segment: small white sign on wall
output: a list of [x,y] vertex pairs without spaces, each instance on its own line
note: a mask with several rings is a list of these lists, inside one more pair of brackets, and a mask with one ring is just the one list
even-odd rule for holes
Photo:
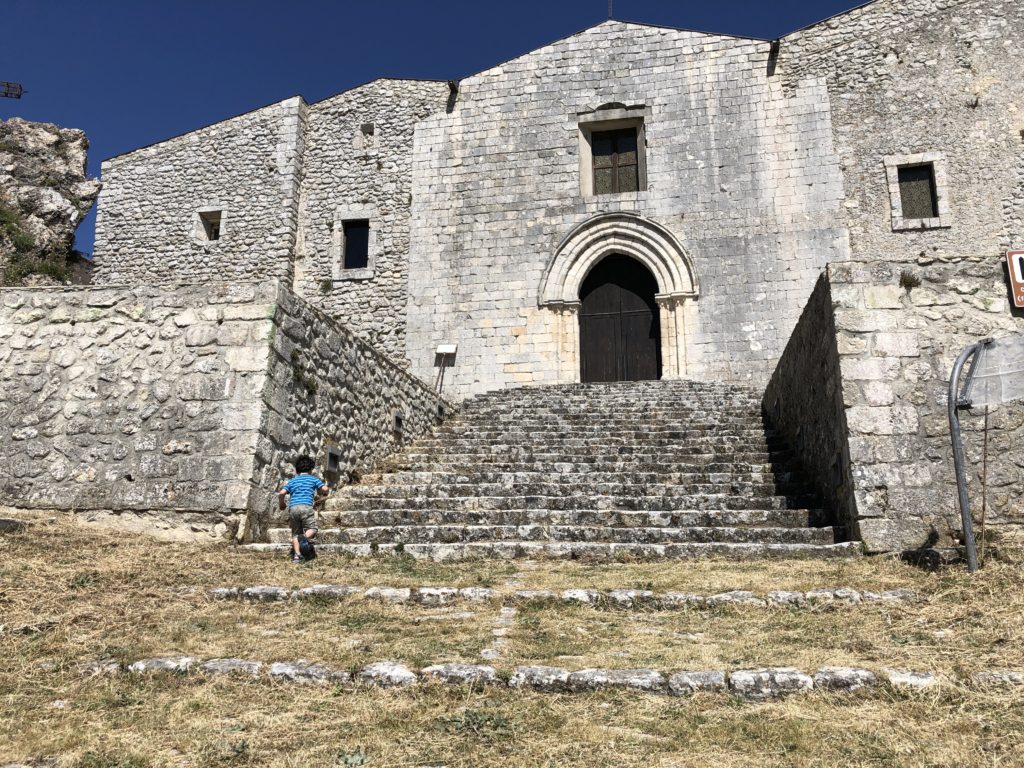
[[1024,308],[1024,251],[1008,251],[1007,258],[1014,305],[1019,308]]

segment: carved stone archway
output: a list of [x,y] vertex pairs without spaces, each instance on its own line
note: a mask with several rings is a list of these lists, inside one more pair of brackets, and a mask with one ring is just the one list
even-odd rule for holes
[[557,315],[559,381],[579,381],[579,292],[584,279],[594,266],[608,256],[618,254],[629,256],[645,265],[657,280],[659,291],[656,297],[660,312],[662,347],[663,378],[681,378],[687,375],[687,337],[695,328],[699,283],[692,260],[676,237],[660,224],[633,213],[618,212],[598,215],[577,226],[562,240],[543,275],[538,294],[540,307],[548,309]]

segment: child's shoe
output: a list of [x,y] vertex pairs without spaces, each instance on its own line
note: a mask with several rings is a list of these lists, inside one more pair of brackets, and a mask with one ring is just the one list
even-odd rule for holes
[[299,554],[294,554],[291,560],[292,564],[300,564],[305,562],[305,558]]

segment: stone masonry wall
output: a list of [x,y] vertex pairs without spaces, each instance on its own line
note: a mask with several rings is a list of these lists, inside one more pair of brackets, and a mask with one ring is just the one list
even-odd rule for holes
[[[231,532],[243,539],[262,536],[275,491],[296,453],[309,452],[323,469],[328,444],[342,448],[342,481],[356,471],[366,471],[402,443],[432,428],[447,405],[433,391],[274,280],[261,283],[217,283],[158,287],[0,290],[0,506],[112,512],[149,530],[184,528],[221,536]],[[395,412],[404,414],[403,435],[393,432]]]
[[[293,474],[292,461],[303,452],[314,456],[321,471],[326,465],[327,448],[336,446],[341,452],[340,479],[342,483],[368,471],[407,441],[426,433],[453,409],[431,389],[320,310],[282,289],[277,298],[275,330],[270,348],[269,379],[262,398],[265,416],[258,448],[252,508],[256,513],[249,535],[261,539],[270,521],[275,518],[276,499],[271,495],[282,478]],[[394,430],[396,413],[402,415],[403,426],[401,435]]]
[[259,396],[266,382],[266,353],[274,288],[220,284],[155,288],[4,289],[0,293],[0,501],[8,506],[148,513],[156,525],[193,528],[223,535],[247,506],[252,463],[260,426]]
[[[104,183],[96,225],[95,280],[97,284],[160,285],[184,281],[290,279],[296,228],[306,106],[299,96],[104,162],[102,168]],[[221,239],[204,242],[198,215],[202,209],[222,209]]]
[[[823,81],[807,80],[787,93],[780,78],[768,77],[769,43],[610,21],[462,81],[454,113],[434,115],[417,126],[413,172],[413,212],[407,352],[415,372],[426,379],[436,374],[434,350],[442,341],[460,344],[450,380],[454,394],[463,395],[520,384],[558,382],[561,335],[557,313],[537,305],[541,279],[560,242],[574,227],[603,212],[632,210],[673,232],[693,259],[701,286],[696,322],[687,326],[687,377],[765,383],[825,263],[850,255],[842,220],[842,176],[832,144],[829,97]],[[647,189],[638,193],[591,196],[582,194],[579,117],[609,103],[645,108]]]
[[[1024,36],[1024,5],[1017,0],[880,0],[782,39],[778,68],[788,87],[825,77],[831,97],[835,147],[841,162],[847,199],[843,206],[854,258],[928,263],[965,257],[996,256],[1012,244],[1009,232],[1003,218],[1022,188],[1019,168],[1024,167],[1024,84],[1016,43]],[[949,208],[941,227],[895,232],[884,158],[934,153],[941,157],[946,183],[940,191]]]
[[857,511],[854,501],[839,355],[836,343],[831,288],[826,274],[822,274],[766,389],[763,401],[765,417],[795,451],[806,473],[842,531],[843,540],[854,540],[857,529]]
[[[835,335],[831,340],[839,359],[856,518],[855,534],[873,551],[902,550],[933,543],[943,544],[960,535],[960,524],[947,413],[947,383],[954,359],[962,348],[985,337],[1024,333],[1024,312],[1010,309],[1008,287],[1001,259],[965,259],[954,264],[936,262],[919,268],[881,261],[830,264],[826,274],[834,312]],[[987,524],[996,527],[1024,526],[1024,455],[1019,448],[1024,437],[1024,402],[990,408],[988,416],[988,449],[984,457],[984,409],[962,413],[973,511],[978,520],[983,506],[982,477],[986,475]],[[801,365],[817,378],[811,391],[822,391],[831,372],[810,358],[821,350],[791,346],[775,374],[780,381],[792,367]],[[793,385],[785,389],[773,386],[769,394],[789,403],[783,409],[822,407],[809,404],[808,392]],[[765,400],[770,415],[773,403]]]
[[[418,121],[445,108],[449,92],[447,83],[431,81],[377,80],[310,106],[301,199],[300,231],[296,259],[295,293],[342,321],[346,328],[398,361],[403,359],[408,276],[413,128]],[[371,228],[370,267],[364,270],[342,270],[342,222],[347,219],[369,219]]]

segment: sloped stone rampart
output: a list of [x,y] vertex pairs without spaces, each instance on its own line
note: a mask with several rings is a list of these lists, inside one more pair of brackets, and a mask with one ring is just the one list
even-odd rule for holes
[[[291,462],[302,452],[315,457],[321,472],[326,465],[327,448],[337,447],[340,457],[338,481],[344,483],[369,470],[379,461],[434,426],[453,409],[437,393],[327,315],[282,287],[277,294],[275,325],[268,351],[268,381],[262,397],[264,419],[255,456],[255,480],[250,507],[256,514],[250,520],[252,537],[264,539],[271,519],[278,519],[273,491],[282,478],[294,472]],[[396,430],[396,416],[400,418],[401,431]]]
[[[50,508],[128,513],[152,522],[154,529],[187,529],[221,535],[238,530],[242,538],[258,537],[274,492],[297,452],[311,453],[322,468],[328,442],[342,447],[342,478],[369,468],[406,439],[411,439],[435,423],[442,401],[428,388],[273,280],[261,284],[233,283],[126,288],[0,289],[0,504],[17,508]],[[396,410],[405,414],[402,436],[392,430]]]
[[[847,450],[850,462],[848,509],[851,536],[861,538],[870,551],[888,551],[946,544],[961,533],[947,412],[948,378],[958,351],[982,338],[1024,333],[1024,312],[1011,309],[1003,259],[996,257],[904,264],[882,261],[831,264],[823,278],[821,305],[802,320],[796,338],[817,341],[791,344],[779,365],[765,400],[766,413],[791,440],[808,466],[817,468],[817,475],[827,480],[837,450]],[[971,501],[977,521],[985,505],[987,525],[1005,529],[1024,526],[1024,462],[1020,448],[1024,435],[1024,402],[990,407],[987,420],[988,445],[985,451],[986,416],[983,407],[962,412]],[[822,340],[813,334],[831,311],[834,333]],[[824,365],[823,356],[838,358],[839,380],[833,363]],[[843,413],[833,407],[837,389],[841,392]]]

